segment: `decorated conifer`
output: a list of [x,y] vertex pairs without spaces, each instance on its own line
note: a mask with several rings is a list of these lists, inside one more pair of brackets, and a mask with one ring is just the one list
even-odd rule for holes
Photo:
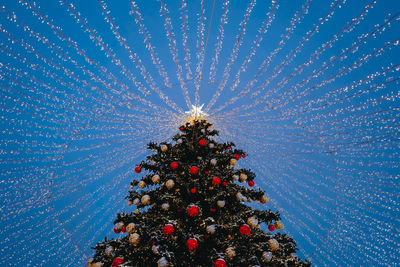
[[[310,265],[309,261],[303,261],[294,254],[297,250],[295,241],[286,235],[278,232],[283,228],[279,213],[268,210],[255,210],[245,202],[259,201],[264,204],[269,200],[263,191],[250,188],[254,186],[255,174],[249,170],[233,167],[246,155],[243,151],[235,148],[233,143],[218,143],[212,138],[219,133],[211,128],[211,124],[203,120],[195,120],[180,127],[180,133],[173,137],[174,144],[164,143],[160,144],[150,143],[149,148],[155,153],[149,156],[134,169],[138,176],[143,170],[147,171],[140,181],[133,180],[127,201],[137,207],[136,211],[129,214],[119,213],[114,225],[114,231],[122,235],[119,239],[106,240],[95,245],[96,254],[88,263],[89,267],[110,266],[169,266],[205,266],[209,267],[240,266],[277,266],[281,265],[298,266]],[[264,223],[269,232],[261,230]]]

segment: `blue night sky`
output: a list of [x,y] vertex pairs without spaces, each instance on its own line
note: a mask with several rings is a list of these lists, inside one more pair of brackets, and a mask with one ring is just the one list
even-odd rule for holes
[[281,212],[284,231],[298,242],[300,257],[310,259],[315,265],[338,266],[394,266],[400,262],[400,160],[399,49],[400,1],[285,0],[263,1],[259,0],[149,1],[71,0],[49,1],[19,0],[0,3],[0,87],[1,91],[0,172],[0,260],[3,266],[82,266],[93,256],[92,246],[106,237],[115,238],[113,223],[118,212],[131,212],[135,208],[126,204],[130,180],[139,178],[132,169],[149,154],[146,143],[170,141],[186,118],[192,105],[202,106],[207,118],[220,133],[217,141],[231,141],[250,155],[238,164],[257,173],[256,184],[271,197],[266,207]]

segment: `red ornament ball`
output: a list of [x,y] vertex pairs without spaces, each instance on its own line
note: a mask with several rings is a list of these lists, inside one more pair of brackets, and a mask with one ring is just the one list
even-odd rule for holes
[[241,158],[239,154],[234,154],[235,159],[238,160]]
[[254,181],[250,180],[249,182],[248,180],[248,184],[251,188],[252,187],[255,185]]
[[268,227],[269,231],[271,231],[271,232],[275,230],[275,226],[272,224],[271,223]]
[[193,205],[192,205],[188,208],[188,212],[189,216],[193,217],[198,215],[199,213],[199,208],[197,206]]
[[218,177],[214,177],[212,181],[212,184],[216,186],[220,185],[221,183],[221,179]]
[[225,186],[227,186],[228,183],[224,181],[223,184]]
[[138,165],[135,169],[136,174],[137,173],[140,173],[141,171],[141,167],[139,166]]
[[246,224],[245,224],[241,226],[240,229],[240,234],[243,236],[247,236],[249,235],[251,231],[250,227]]
[[199,145],[202,146],[206,146],[207,143],[205,139],[201,139],[200,141],[199,139]]
[[171,234],[174,232],[174,228],[173,225],[169,224],[166,224],[163,229],[163,233],[167,236],[173,235]]
[[227,149],[230,150],[231,148],[232,147],[228,146]]
[[184,126],[182,126],[179,128],[182,132],[184,130]]
[[209,174],[209,171],[206,171],[203,173],[208,174]]
[[121,231],[121,229],[118,229],[114,228],[114,232],[117,234],[119,234]]
[[246,158],[246,155],[244,154],[243,153],[242,158]]
[[196,194],[197,189],[196,188],[192,188],[191,187],[190,192],[194,194],[195,192]]
[[211,213],[212,212],[215,212],[217,210],[214,208],[210,208]]
[[170,165],[171,169],[173,169],[173,170],[178,168],[178,163],[176,162],[172,162]]
[[197,249],[198,247],[198,241],[194,238],[190,238],[187,242],[186,244],[188,248],[189,251],[193,251]]
[[225,267],[227,266],[225,261],[223,259],[219,259],[214,262],[214,267]]
[[128,232],[127,231],[125,226],[120,230],[124,233]]
[[190,169],[190,173],[194,175],[196,175],[197,174],[199,170],[196,166],[192,166]]
[[123,259],[118,257],[114,259],[112,263],[112,267],[116,267],[123,263]]

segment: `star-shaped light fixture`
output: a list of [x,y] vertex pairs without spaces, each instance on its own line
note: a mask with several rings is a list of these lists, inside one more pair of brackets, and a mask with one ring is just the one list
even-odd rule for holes
[[192,109],[189,111],[184,112],[187,114],[188,114],[188,116],[187,121],[191,121],[200,119],[204,119],[207,115],[202,109],[204,105],[204,104],[200,106],[196,106],[192,105]]

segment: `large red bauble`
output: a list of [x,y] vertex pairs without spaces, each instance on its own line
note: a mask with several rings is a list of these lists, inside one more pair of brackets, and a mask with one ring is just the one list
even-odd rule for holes
[[202,139],[200,140],[199,141],[199,145],[201,146],[205,146],[207,144],[206,140]]
[[255,185],[254,181],[250,180],[249,182],[248,180],[248,184],[251,188],[252,187]]
[[249,235],[251,231],[250,227],[246,224],[245,224],[241,226],[240,229],[240,234],[243,236],[247,236]]
[[221,183],[221,181],[219,177],[214,177],[212,181],[212,184],[217,186],[218,185],[222,184]]
[[194,175],[196,175],[197,174],[199,170],[196,166],[192,166],[190,169],[190,173]]
[[271,223],[268,227],[269,231],[271,231],[271,232],[275,230],[275,226],[272,224]]
[[178,163],[176,162],[172,162],[170,165],[171,169],[177,169],[178,167]]
[[166,224],[163,229],[163,233],[168,236],[171,235],[172,235],[173,231],[174,233],[174,229],[173,225],[169,224]]
[[120,230],[124,233],[128,232],[127,231],[125,226]]
[[138,165],[135,169],[136,174],[137,173],[140,173],[141,171],[141,167],[139,166]]
[[114,232],[117,234],[121,233],[121,229],[118,229],[114,228]]
[[199,214],[199,210],[197,206],[193,205],[192,205],[188,208],[188,212],[189,216],[192,216],[193,217],[198,215]]
[[234,154],[235,159],[238,160],[241,158],[239,154]]
[[189,250],[189,251],[193,251],[197,249],[198,247],[198,241],[196,239],[192,238],[190,238],[187,242],[186,244]]
[[123,263],[123,259],[118,257],[114,259],[112,263],[112,267],[116,267]]
[[214,262],[214,267],[225,267],[227,266],[225,261],[223,259],[219,259]]

